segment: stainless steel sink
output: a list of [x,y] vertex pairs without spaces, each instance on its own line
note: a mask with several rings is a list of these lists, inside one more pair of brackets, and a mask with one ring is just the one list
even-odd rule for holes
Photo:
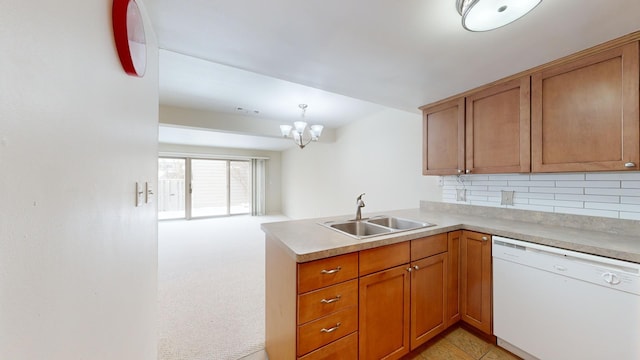
[[334,221],[319,224],[323,226],[354,238],[360,239],[406,231],[435,226],[435,224],[413,220],[389,216],[384,215],[366,219],[358,220]]
[[363,221],[349,221],[346,222],[331,224],[328,226],[331,228],[356,237],[364,237],[388,233],[392,232],[392,229],[370,223]]
[[370,223],[379,225],[387,227],[392,229],[399,230],[407,230],[420,228],[424,227],[433,226],[434,224],[401,218],[395,217],[390,217],[385,216],[381,217],[376,217],[366,220]]

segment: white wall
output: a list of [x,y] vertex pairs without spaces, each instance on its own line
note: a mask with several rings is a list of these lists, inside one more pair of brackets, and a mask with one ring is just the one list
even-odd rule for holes
[[328,144],[312,143],[302,150],[295,148],[283,152],[282,163],[283,213],[292,218],[301,218],[340,215],[344,214],[355,215],[356,197],[361,193],[366,193],[364,198],[366,206],[363,210],[363,216],[368,212],[420,207],[419,200],[439,201],[441,197],[441,190],[437,185],[438,177],[426,177],[421,175],[422,153],[422,123],[420,114],[389,109],[352,123],[337,130],[336,142]]
[[170,144],[160,143],[159,148],[160,154],[173,153],[192,154],[195,158],[199,155],[226,156],[237,156],[250,157],[255,156],[268,158],[266,166],[266,211],[267,215],[281,214],[281,152],[269,151],[224,148]]
[[143,79],[127,76],[122,70],[114,45],[111,21],[112,0],[21,1],[7,0],[0,4],[0,70],[0,359],[30,360],[47,359],[137,360],[156,359],[157,227],[155,205],[134,207],[134,181],[157,182],[158,61],[156,40],[147,17],[148,62],[146,75]]
[[[460,182],[456,176],[443,177],[443,202],[511,208],[560,213],[640,220],[640,172],[621,172],[605,173],[594,172],[590,173],[538,174],[463,175]],[[503,191],[514,191],[514,206],[501,205],[501,192]],[[456,194],[458,189],[466,189],[466,201],[457,201]]]

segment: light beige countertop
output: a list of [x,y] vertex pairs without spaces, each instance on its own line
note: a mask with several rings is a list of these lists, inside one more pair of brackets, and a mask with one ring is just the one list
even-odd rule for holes
[[269,238],[277,240],[296,262],[305,262],[410,240],[451,231],[463,229],[486,233],[591,254],[640,263],[640,222],[636,221],[508,209],[426,202],[421,202],[421,207],[417,209],[398,210],[376,213],[363,213],[363,217],[387,215],[432,223],[436,226],[386,235],[381,235],[359,240],[320,225],[322,222],[347,220],[353,217],[348,215],[333,217],[269,223],[262,224],[262,229]]

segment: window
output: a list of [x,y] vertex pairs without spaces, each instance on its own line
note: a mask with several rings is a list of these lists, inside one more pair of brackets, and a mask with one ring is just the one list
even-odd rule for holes
[[159,170],[158,219],[192,218],[246,214],[260,215],[264,213],[264,160],[259,159],[243,160],[235,160],[192,158],[160,158],[159,159]]

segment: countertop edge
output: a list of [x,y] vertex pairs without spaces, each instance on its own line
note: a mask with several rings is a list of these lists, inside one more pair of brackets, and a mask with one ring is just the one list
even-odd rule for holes
[[458,230],[468,230],[506,237],[539,244],[621,260],[640,263],[640,238],[608,233],[567,228],[507,219],[493,219],[469,215],[462,215],[450,213],[436,213],[419,209],[387,211],[383,214],[427,221],[439,224],[433,227],[379,236],[362,240],[357,240],[318,225],[319,222],[334,220],[337,218],[326,218],[299,220],[262,224],[261,228],[267,236],[274,238],[296,262],[301,263],[397,243]]

